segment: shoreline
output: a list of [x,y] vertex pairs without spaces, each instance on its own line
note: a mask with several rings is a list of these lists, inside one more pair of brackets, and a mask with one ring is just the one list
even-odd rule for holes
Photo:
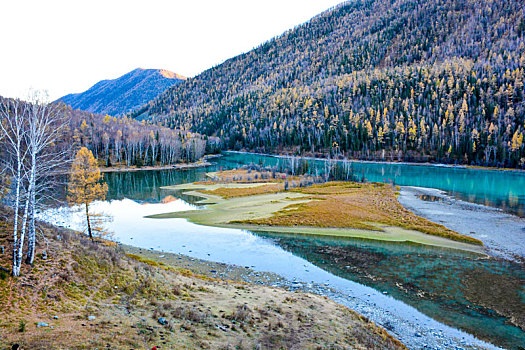
[[135,166],[109,167],[101,167],[100,170],[101,173],[121,172],[150,171],[151,170],[182,170],[196,168],[204,167],[212,165],[208,160],[220,157],[222,154],[214,154],[212,155],[206,155],[202,158],[195,162],[191,163],[182,163],[166,165],[156,166],[144,166],[139,168]]
[[205,161],[204,162],[188,163],[184,163],[168,165],[158,166],[144,166],[139,168],[130,166],[120,167],[116,167],[100,168],[101,173],[126,172],[146,171],[157,170],[181,170],[193,168],[198,168],[208,166],[212,164]]
[[[133,172],[141,171],[162,170],[181,170],[204,167],[212,165],[212,163],[208,162],[209,159],[213,159],[222,156],[221,154],[214,154],[212,155],[206,155],[202,158],[195,162],[191,163],[180,163],[167,165],[155,166],[147,166],[139,167],[133,166],[109,167],[99,166],[100,173],[110,173]],[[52,175],[69,175],[71,170],[67,170],[62,170],[53,172]]]
[[[370,319],[378,325],[386,329],[393,336],[400,341],[410,349],[433,348],[492,349],[500,349],[493,344],[482,340],[471,334],[454,327],[449,326],[421,313],[412,307],[379,291],[365,287],[358,287],[356,283],[350,282],[350,289],[342,288],[336,283],[323,283],[311,281],[291,280],[276,273],[256,270],[253,266],[242,266],[197,258],[178,253],[174,253],[122,244],[121,246],[126,253],[136,254],[158,262],[181,267],[203,276],[241,283],[278,288],[297,293],[309,293],[328,298]],[[343,279],[335,276],[336,281]]]
[[465,201],[456,198],[439,189],[410,186],[402,186],[398,200],[405,208],[420,216],[443,225],[462,234],[481,240],[484,244],[484,251],[489,255],[525,264],[525,219],[499,209]]
[[[489,171],[514,172],[519,173],[525,173],[525,170],[520,169],[489,167],[466,165],[461,165],[441,163],[435,163],[425,162],[427,163],[416,162],[398,161],[400,162],[393,161],[371,160],[347,159],[349,162],[369,164],[386,164],[397,165],[420,166],[440,167],[444,168],[463,169],[470,170],[468,169],[473,169]],[[228,150],[222,152],[227,153],[248,154],[272,157],[284,159],[295,157],[303,159],[322,161],[329,160],[326,158],[308,156],[299,156],[280,154],[273,154],[244,151],[238,151]],[[331,159],[335,161],[342,161],[345,159]]]
[[[242,348],[256,348],[258,344],[271,344],[281,348],[312,348],[345,347],[346,338],[356,339],[360,349],[370,343],[379,344],[381,348],[406,349],[404,345],[385,329],[340,303],[319,294],[298,292],[278,287],[279,277],[270,276],[271,283],[259,273],[244,267],[198,261],[190,257],[180,260],[182,256],[122,246],[106,245],[101,241],[94,243],[87,238],[71,231],[46,225],[46,232],[49,236],[49,247],[37,246],[37,258],[34,266],[23,265],[21,277],[16,278],[4,276],[0,281],[1,290],[4,295],[1,314],[3,321],[0,348],[9,348],[16,343],[29,349],[116,348],[224,349],[243,338]],[[228,275],[221,279],[201,274],[185,265],[190,262],[203,268],[219,265]],[[263,280],[259,283],[246,283],[240,278],[228,279],[233,272]],[[4,265],[10,254],[1,254],[0,259]],[[289,333],[302,335],[301,337],[285,338]],[[166,264],[164,257],[172,257],[173,263]],[[47,251],[47,258],[40,258]]]

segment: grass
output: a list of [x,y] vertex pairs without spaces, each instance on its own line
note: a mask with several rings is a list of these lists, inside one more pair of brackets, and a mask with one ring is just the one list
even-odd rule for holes
[[441,225],[418,216],[406,209],[397,201],[394,190],[391,185],[387,184],[368,183],[364,184],[348,182],[329,182],[327,183],[305,188],[293,189],[291,191],[311,196],[312,200],[304,203],[294,203],[277,212],[273,216],[264,218],[239,221],[241,223],[275,226],[301,226],[324,227],[351,228],[374,230],[379,229],[372,223],[377,223],[404,228],[463,242],[482,245],[482,242],[474,238],[460,234]]
[[226,199],[233,198],[263,194],[274,193],[280,192],[284,190],[284,185],[280,183],[275,183],[271,184],[265,184],[258,186],[248,186],[235,188],[231,188],[221,187],[211,190],[203,190],[200,192],[207,194],[218,196]]
[[[331,182],[305,187],[297,187],[284,191],[284,180],[279,176],[275,179],[267,179],[263,182],[249,183],[246,179],[248,175],[245,170],[228,171],[228,176],[222,176],[221,172],[212,174],[211,181],[167,187],[184,191],[189,194],[204,198],[199,204],[207,204],[206,208],[202,210],[161,214],[149,216],[153,218],[171,218],[182,217],[198,224],[222,227],[235,227],[259,231],[270,231],[286,233],[298,233],[366,238],[393,241],[407,241],[477,251],[472,245],[481,246],[482,242],[474,238],[460,234],[443,226],[418,216],[406,209],[398,202],[396,189],[388,184],[344,182]],[[223,181],[236,178],[234,182]],[[455,244],[447,240],[466,244]]]
[[[281,289],[224,281],[196,274],[173,263],[162,262],[139,254],[127,254],[118,246],[110,246],[92,242],[72,232],[41,225],[49,242],[48,259],[36,258],[34,267],[23,265],[21,278],[8,276],[0,282],[0,348],[9,348],[15,342],[27,349],[145,348],[208,349],[298,348],[305,349],[328,348],[365,348],[404,349],[403,345],[393,338],[384,330],[350,310],[322,296],[288,292]],[[9,227],[0,230],[0,243],[10,252]],[[1,266],[9,266],[10,253],[0,255]],[[37,322],[46,322],[51,327],[36,327]],[[164,325],[159,324],[158,317],[165,317],[168,322]],[[41,254],[44,246],[38,245],[36,254]],[[95,320],[88,320],[88,316],[96,316]]]

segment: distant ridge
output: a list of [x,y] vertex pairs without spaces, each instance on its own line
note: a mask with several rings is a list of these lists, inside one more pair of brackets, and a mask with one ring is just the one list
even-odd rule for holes
[[116,79],[110,80],[103,80],[97,83],[85,92],[70,94],[62,97],[57,100],[68,104],[75,109],[83,110],[94,113],[107,114],[115,116],[125,114],[153,99],[170,87],[186,78],[173,72],[162,69],[148,69],[138,68]]

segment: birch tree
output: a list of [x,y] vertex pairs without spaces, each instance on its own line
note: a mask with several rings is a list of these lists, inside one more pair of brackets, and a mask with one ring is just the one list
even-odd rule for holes
[[20,209],[20,205],[22,201],[24,173],[23,164],[27,156],[27,149],[25,149],[24,140],[26,131],[24,127],[24,117],[27,111],[27,105],[18,100],[5,100],[0,106],[0,115],[2,119],[0,123],[0,127],[2,132],[3,143],[5,150],[5,154],[2,160],[2,169],[9,172],[12,178],[14,195],[13,202],[13,208],[14,212],[13,221],[13,259],[12,272],[13,276],[19,276],[20,272],[21,258],[18,260],[18,255],[19,247],[23,247],[24,237],[21,231],[19,237],[20,226],[19,217]]
[[[29,160],[26,167],[27,189],[26,202],[24,212],[24,220],[28,225],[28,247],[26,259],[26,263],[33,264],[36,242],[35,212],[37,209],[37,195],[42,194],[52,186],[50,182],[46,181],[51,173],[58,167],[66,163],[66,157],[69,152],[69,147],[63,147],[59,149],[55,147],[61,137],[65,124],[63,113],[58,105],[46,103],[44,99],[46,96],[36,92],[30,99],[30,103],[27,109],[27,131],[25,134],[25,141]],[[22,253],[22,247],[20,245],[18,255],[21,259]],[[21,229],[24,230],[24,224]]]
[[33,263],[36,244],[36,225],[35,214],[39,197],[50,185],[46,180],[54,169],[64,163],[64,156],[67,152],[67,147],[62,146],[60,150],[56,149],[64,124],[60,108],[55,104],[49,104],[45,102],[45,95],[35,91],[30,97],[29,102],[7,99],[0,102],[0,128],[4,153],[2,159],[2,171],[10,175],[13,184],[11,200],[13,211],[13,267],[12,274],[19,277],[22,262],[24,243],[27,233],[28,247],[26,261],[29,265]]

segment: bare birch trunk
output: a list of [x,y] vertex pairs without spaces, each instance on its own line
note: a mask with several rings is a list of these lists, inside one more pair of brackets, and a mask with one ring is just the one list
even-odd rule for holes
[[28,195],[29,207],[28,219],[29,223],[28,228],[28,249],[26,257],[26,263],[33,265],[34,255],[36,243],[35,219],[34,215],[36,203],[36,194],[35,196],[36,188],[36,152],[33,151],[32,158],[30,181],[29,191]]
[[18,274],[16,275],[18,277],[22,261],[23,251],[25,236],[27,228],[27,224],[29,215],[29,208],[31,204],[31,194],[33,191],[33,187],[34,179],[30,178],[24,210],[23,218],[21,227],[19,240],[17,246],[17,250],[16,254],[15,265],[17,266],[17,270]]
[[33,191],[31,195],[31,200],[29,212],[28,240],[28,249],[26,257],[26,263],[32,265],[33,265],[34,261],[35,252],[36,246],[36,236],[35,213],[35,208],[36,204],[35,191]]
[[13,231],[13,267],[12,272],[13,276],[19,276],[20,270],[20,265],[17,265],[16,262],[18,241],[18,228],[19,218],[20,202],[21,172],[21,162],[19,156],[17,159],[17,171],[15,177],[16,177],[15,194],[14,216]]

